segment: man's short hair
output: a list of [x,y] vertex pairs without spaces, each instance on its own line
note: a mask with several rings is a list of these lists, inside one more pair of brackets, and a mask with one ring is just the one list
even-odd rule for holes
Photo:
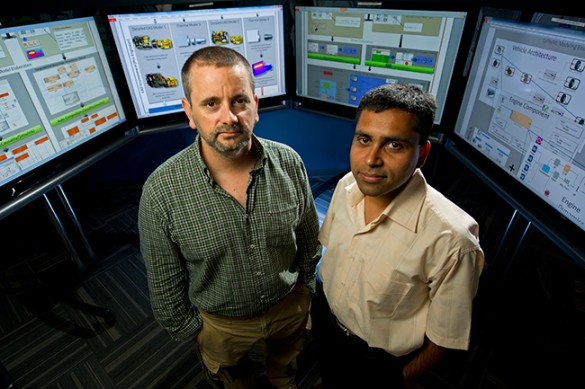
[[219,46],[209,46],[193,52],[183,65],[181,73],[182,80],[182,84],[186,99],[190,102],[191,87],[190,84],[190,73],[194,64],[201,66],[230,67],[238,65],[243,65],[247,71],[248,77],[252,91],[254,92],[255,88],[255,83],[251,66],[248,60],[238,52],[230,48]]
[[398,108],[412,113],[417,119],[414,127],[414,131],[420,134],[420,144],[424,144],[427,141],[433,127],[436,110],[436,102],[434,97],[429,93],[424,91],[418,87],[407,84],[384,84],[368,91],[361,99],[356,114],[356,122],[358,121],[363,111],[368,110],[379,113],[389,109]]

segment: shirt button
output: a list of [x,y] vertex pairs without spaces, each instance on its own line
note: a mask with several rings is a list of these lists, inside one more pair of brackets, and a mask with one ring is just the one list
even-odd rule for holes
[[261,299],[265,299],[265,295],[261,295],[260,297]]
[[263,274],[259,271],[258,270],[255,274],[258,276],[261,276]]
[[252,243],[250,246],[251,249],[254,249],[255,247],[254,243],[253,245]]

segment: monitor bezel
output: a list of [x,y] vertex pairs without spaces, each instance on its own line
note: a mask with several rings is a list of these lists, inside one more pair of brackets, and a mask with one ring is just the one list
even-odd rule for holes
[[[273,96],[259,98],[258,109],[260,113],[281,109],[286,109],[290,107],[290,84],[288,78],[288,74],[290,67],[290,44],[288,34],[290,22],[290,16],[287,7],[288,0],[277,0],[259,1],[255,0],[244,3],[233,1],[212,2],[199,4],[165,3],[141,6],[126,6],[108,7],[104,9],[104,24],[107,24],[106,35],[114,53],[114,58],[118,67],[124,76],[124,81],[120,87],[128,98],[129,105],[127,109],[140,132],[154,132],[185,128],[189,127],[188,119],[182,109],[175,112],[167,112],[163,114],[146,117],[138,117],[137,111],[129,83],[126,79],[123,63],[112,29],[107,18],[112,15],[150,14],[154,15],[161,12],[190,12],[205,11],[210,12],[224,10],[251,9],[255,7],[280,7],[282,11],[284,64],[284,76],[283,85],[285,89],[284,93]],[[179,86],[182,90],[181,84],[179,79]]]
[[14,176],[8,177],[0,182],[0,207],[4,208],[9,204],[17,202],[31,191],[56,177],[61,177],[61,181],[71,177],[64,172],[76,174],[85,166],[87,161],[97,159],[96,156],[102,155],[111,146],[125,142],[134,131],[134,124],[127,113],[123,92],[117,86],[116,68],[109,59],[111,55],[103,33],[103,27],[95,9],[56,9],[40,5],[31,9],[16,11],[9,21],[3,20],[1,28],[6,29],[16,29],[47,25],[47,23],[66,23],[93,19],[97,32],[94,38],[99,46],[98,51],[102,57],[102,62],[106,67],[110,83],[109,88],[116,97],[118,109],[124,115],[124,119],[114,125],[70,147],[60,151],[41,163]]
[[[556,210],[554,206],[538,196],[538,194],[511,175],[470,144],[457,130],[460,118],[466,112],[462,104],[454,130],[448,134],[445,147],[449,151],[477,176],[515,209],[519,211],[525,218],[556,244],[581,266],[585,268],[585,247],[579,244],[585,230],[560,212]],[[518,12],[515,18],[506,19],[499,15],[495,16],[488,15],[484,12],[480,12],[478,21],[481,22],[486,16],[496,20],[527,26],[539,27],[539,23],[531,22],[531,14]],[[475,63],[475,55],[479,54],[480,47],[475,47],[471,57]],[[468,79],[465,84],[466,89],[470,87]]]
[[[370,8],[384,10],[411,11],[435,13],[439,12],[452,13],[465,13],[465,19],[457,53],[454,63],[450,81],[446,93],[444,107],[440,123],[435,123],[431,136],[433,140],[442,143],[445,134],[450,133],[458,113],[458,107],[464,91],[464,71],[472,38],[475,20],[480,9],[464,1],[448,1],[432,2],[424,1],[406,1],[371,3],[365,2],[363,6],[352,3],[354,9]],[[296,88],[298,66],[297,64],[295,75],[295,93],[292,98],[292,107],[296,109],[305,110],[350,120],[354,120],[357,108],[307,97],[298,94]],[[333,1],[315,2],[308,1],[298,4],[305,7],[325,8],[323,7],[345,8],[337,2]]]

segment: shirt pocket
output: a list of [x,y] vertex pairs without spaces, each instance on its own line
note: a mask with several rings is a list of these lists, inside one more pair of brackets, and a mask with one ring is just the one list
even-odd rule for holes
[[294,232],[298,224],[297,205],[291,204],[284,204],[277,207],[271,207],[267,212],[265,216],[267,232],[266,236],[267,242],[267,246],[277,247],[295,245],[295,237]]
[[371,319],[382,318],[388,318],[393,317],[414,287],[414,284],[389,279],[387,276],[373,275],[371,273],[367,280],[365,293],[366,307],[368,315]]

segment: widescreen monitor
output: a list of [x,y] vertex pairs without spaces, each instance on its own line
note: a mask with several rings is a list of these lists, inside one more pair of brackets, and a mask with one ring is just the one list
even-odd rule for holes
[[[25,188],[21,182],[46,166],[48,175],[52,174],[52,163],[97,139],[100,135],[117,127],[126,119],[95,21],[92,16],[72,19],[51,21],[0,28],[0,190],[11,193],[7,198],[18,196]],[[43,178],[39,176],[31,179],[30,185]]]
[[461,108],[453,136],[455,145],[467,146],[466,154],[480,166],[488,166],[486,172],[497,181],[504,183],[503,189],[509,194],[517,194],[517,204],[543,219],[542,227],[557,229],[556,233],[562,239],[572,240],[573,245],[583,245],[576,236],[584,237],[585,226],[585,33],[578,30],[486,17],[483,22]]
[[180,118],[186,120],[182,109],[181,100],[184,96],[181,80],[181,70],[185,61],[194,51],[207,46],[224,46],[238,51],[248,59],[252,66],[261,109],[288,105],[286,94],[284,31],[282,5],[268,5],[264,6],[238,7],[216,9],[195,9],[172,11],[109,14],[108,18],[137,117],[145,123],[156,123],[151,119],[163,117],[166,121],[170,115],[180,113]]
[[406,83],[415,85],[435,95],[438,107],[435,123],[441,122],[467,15],[465,11],[347,8],[307,6],[298,6],[295,11],[296,53],[296,107],[303,108],[317,107],[333,114],[352,117],[361,98],[367,90],[383,84]]

